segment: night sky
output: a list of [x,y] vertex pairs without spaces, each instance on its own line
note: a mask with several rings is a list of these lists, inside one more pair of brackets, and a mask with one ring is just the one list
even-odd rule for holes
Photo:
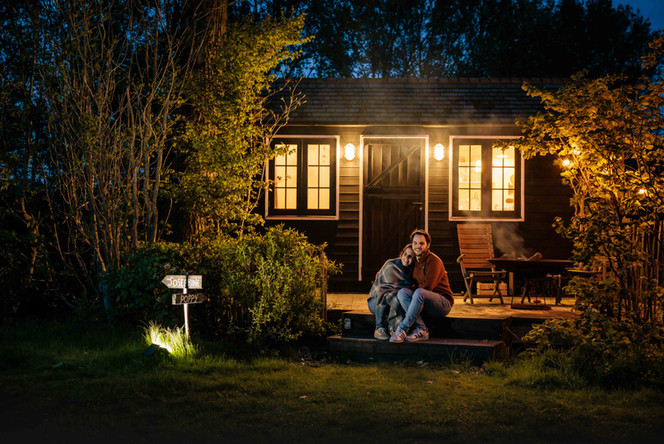
[[612,0],[614,7],[619,4],[629,4],[634,10],[638,9],[642,15],[650,20],[652,30],[653,29],[664,29],[664,0]]

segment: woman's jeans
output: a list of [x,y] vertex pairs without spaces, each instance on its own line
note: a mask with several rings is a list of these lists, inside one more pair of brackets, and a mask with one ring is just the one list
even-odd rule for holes
[[380,301],[379,305],[378,297],[368,298],[368,307],[371,312],[375,315],[375,325],[376,329],[387,326],[383,324],[386,317],[389,309],[389,307],[384,301]]
[[407,288],[403,288],[399,290],[397,297],[400,303],[406,312],[405,318],[398,326],[407,332],[414,323],[416,327],[424,329],[427,328],[423,321],[421,314],[423,309],[430,315],[434,317],[444,317],[451,311],[451,302],[446,298],[439,294],[425,289],[419,288],[414,291]]

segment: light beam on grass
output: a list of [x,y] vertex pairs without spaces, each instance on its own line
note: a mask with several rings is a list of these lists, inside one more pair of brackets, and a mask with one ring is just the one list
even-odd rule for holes
[[183,329],[177,327],[173,329],[162,327],[152,322],[151,321],[145,329],[144,338],[149,345],[157,345],[166,350],[174,357],[179,358],[190,357],[196,355],[196,348],[187,337]]

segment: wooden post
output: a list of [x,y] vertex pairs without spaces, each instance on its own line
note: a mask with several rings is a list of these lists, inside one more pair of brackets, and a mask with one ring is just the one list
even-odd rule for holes
[[323,304],[322,313],[322,319],[327,322],[327,287],[326,264],[326,258],[325,254],[321,249],[320,255],[320,259],[322,267],[322,281],[321,296]]
[[[185,303],[183,304],[184,308],[184,314],[185,328],[186,338],[189,339],[189,335],[188,314],[188,305],[189,304]],[[186,279],[187,283],[185,284],[185,288],[183,288],[183,294],[187,294],[188,279],[188,275]]]

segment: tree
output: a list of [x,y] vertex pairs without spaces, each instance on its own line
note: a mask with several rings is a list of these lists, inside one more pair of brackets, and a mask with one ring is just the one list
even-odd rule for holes
[[[273,157],[277,151],[270,142],[278,129],[286,123],[289,111],[300,102],[294,93],[278,112],[271,111],[265,108],[271,86],[276,77],[275,68],[279,63],[293,59],[299,54],[294,48],[307,40],[301,37],[303,17],[291,19],[267,18],[258,23],[249,20],[229,25],[227,32],[217,40],[209,42],[205,62],[195,74],[187,90],[188,98],[192,105],[192,115],[186,130],[183,156],[186,167],[175,186],[177,197],[190,215],[190,235],[216,237],[223,234],[237,233],[241,236],[247,226],[261,222],[261,216],[253,212],[261,195],[267,186],[263,169],[266,161]],[[282,88],[291,88],[287,82]]]
[[43,198],[46,189],[41,164],[47,150],[46,103],[41,85],[42,74],[45,70],[45,32],[43,18],[33,4],[13,5],[3,1],[0,5],[1,28],[0,35],[0,249],[0,278],[15,283],[6,289],[3,299],[3,313],[14,314],[20,308],[39,298],[35,295],[44,294],[45,283],[53,278],[44,253],[42,224],[49,214]]
[[[644,74],[637,82],[629,83],[624,75],[609,75],[593,80],[577,75],[572,83],[556,91],[548,91],[526,86],[529,95],[540,98],[545,108],[544,112],[520,122],[525,137],[512,143],[528,157],[552,153],[560,159],[563,180],[570,185],[574,193],[572,202],[575,212],[569,224],[557,223],[561,232],[573,240],[573,255],[576,262],[594,266],[607,266],[613,291],[598,292],[594,297],[582,298],[588,309],[600,311],[618,320],[629,319],[638,322],[662,322],[661,311],[664,300],[664,171],[664,84],[661,70],[664,51],[664,36],[651,43],[651,52],[644,59]],[[645,74],[654,70],[652,77]]]
[[253,2],[242,2],[242,13],[264,14],[268,11],[280,10],[306,14],[305,32],[316,37],[303,46],[303,55],[296,67],[298,73],[319,77],[444,77],[465,76],[488,77],[567,77],[585,68],[592,77],[615,72],[638,74],[640,59],[654,35],[647,20],[635,14],[631,7],[622,5],[614,8],[610,0],[369,0],[360,2],[352,0],[258,0]]

